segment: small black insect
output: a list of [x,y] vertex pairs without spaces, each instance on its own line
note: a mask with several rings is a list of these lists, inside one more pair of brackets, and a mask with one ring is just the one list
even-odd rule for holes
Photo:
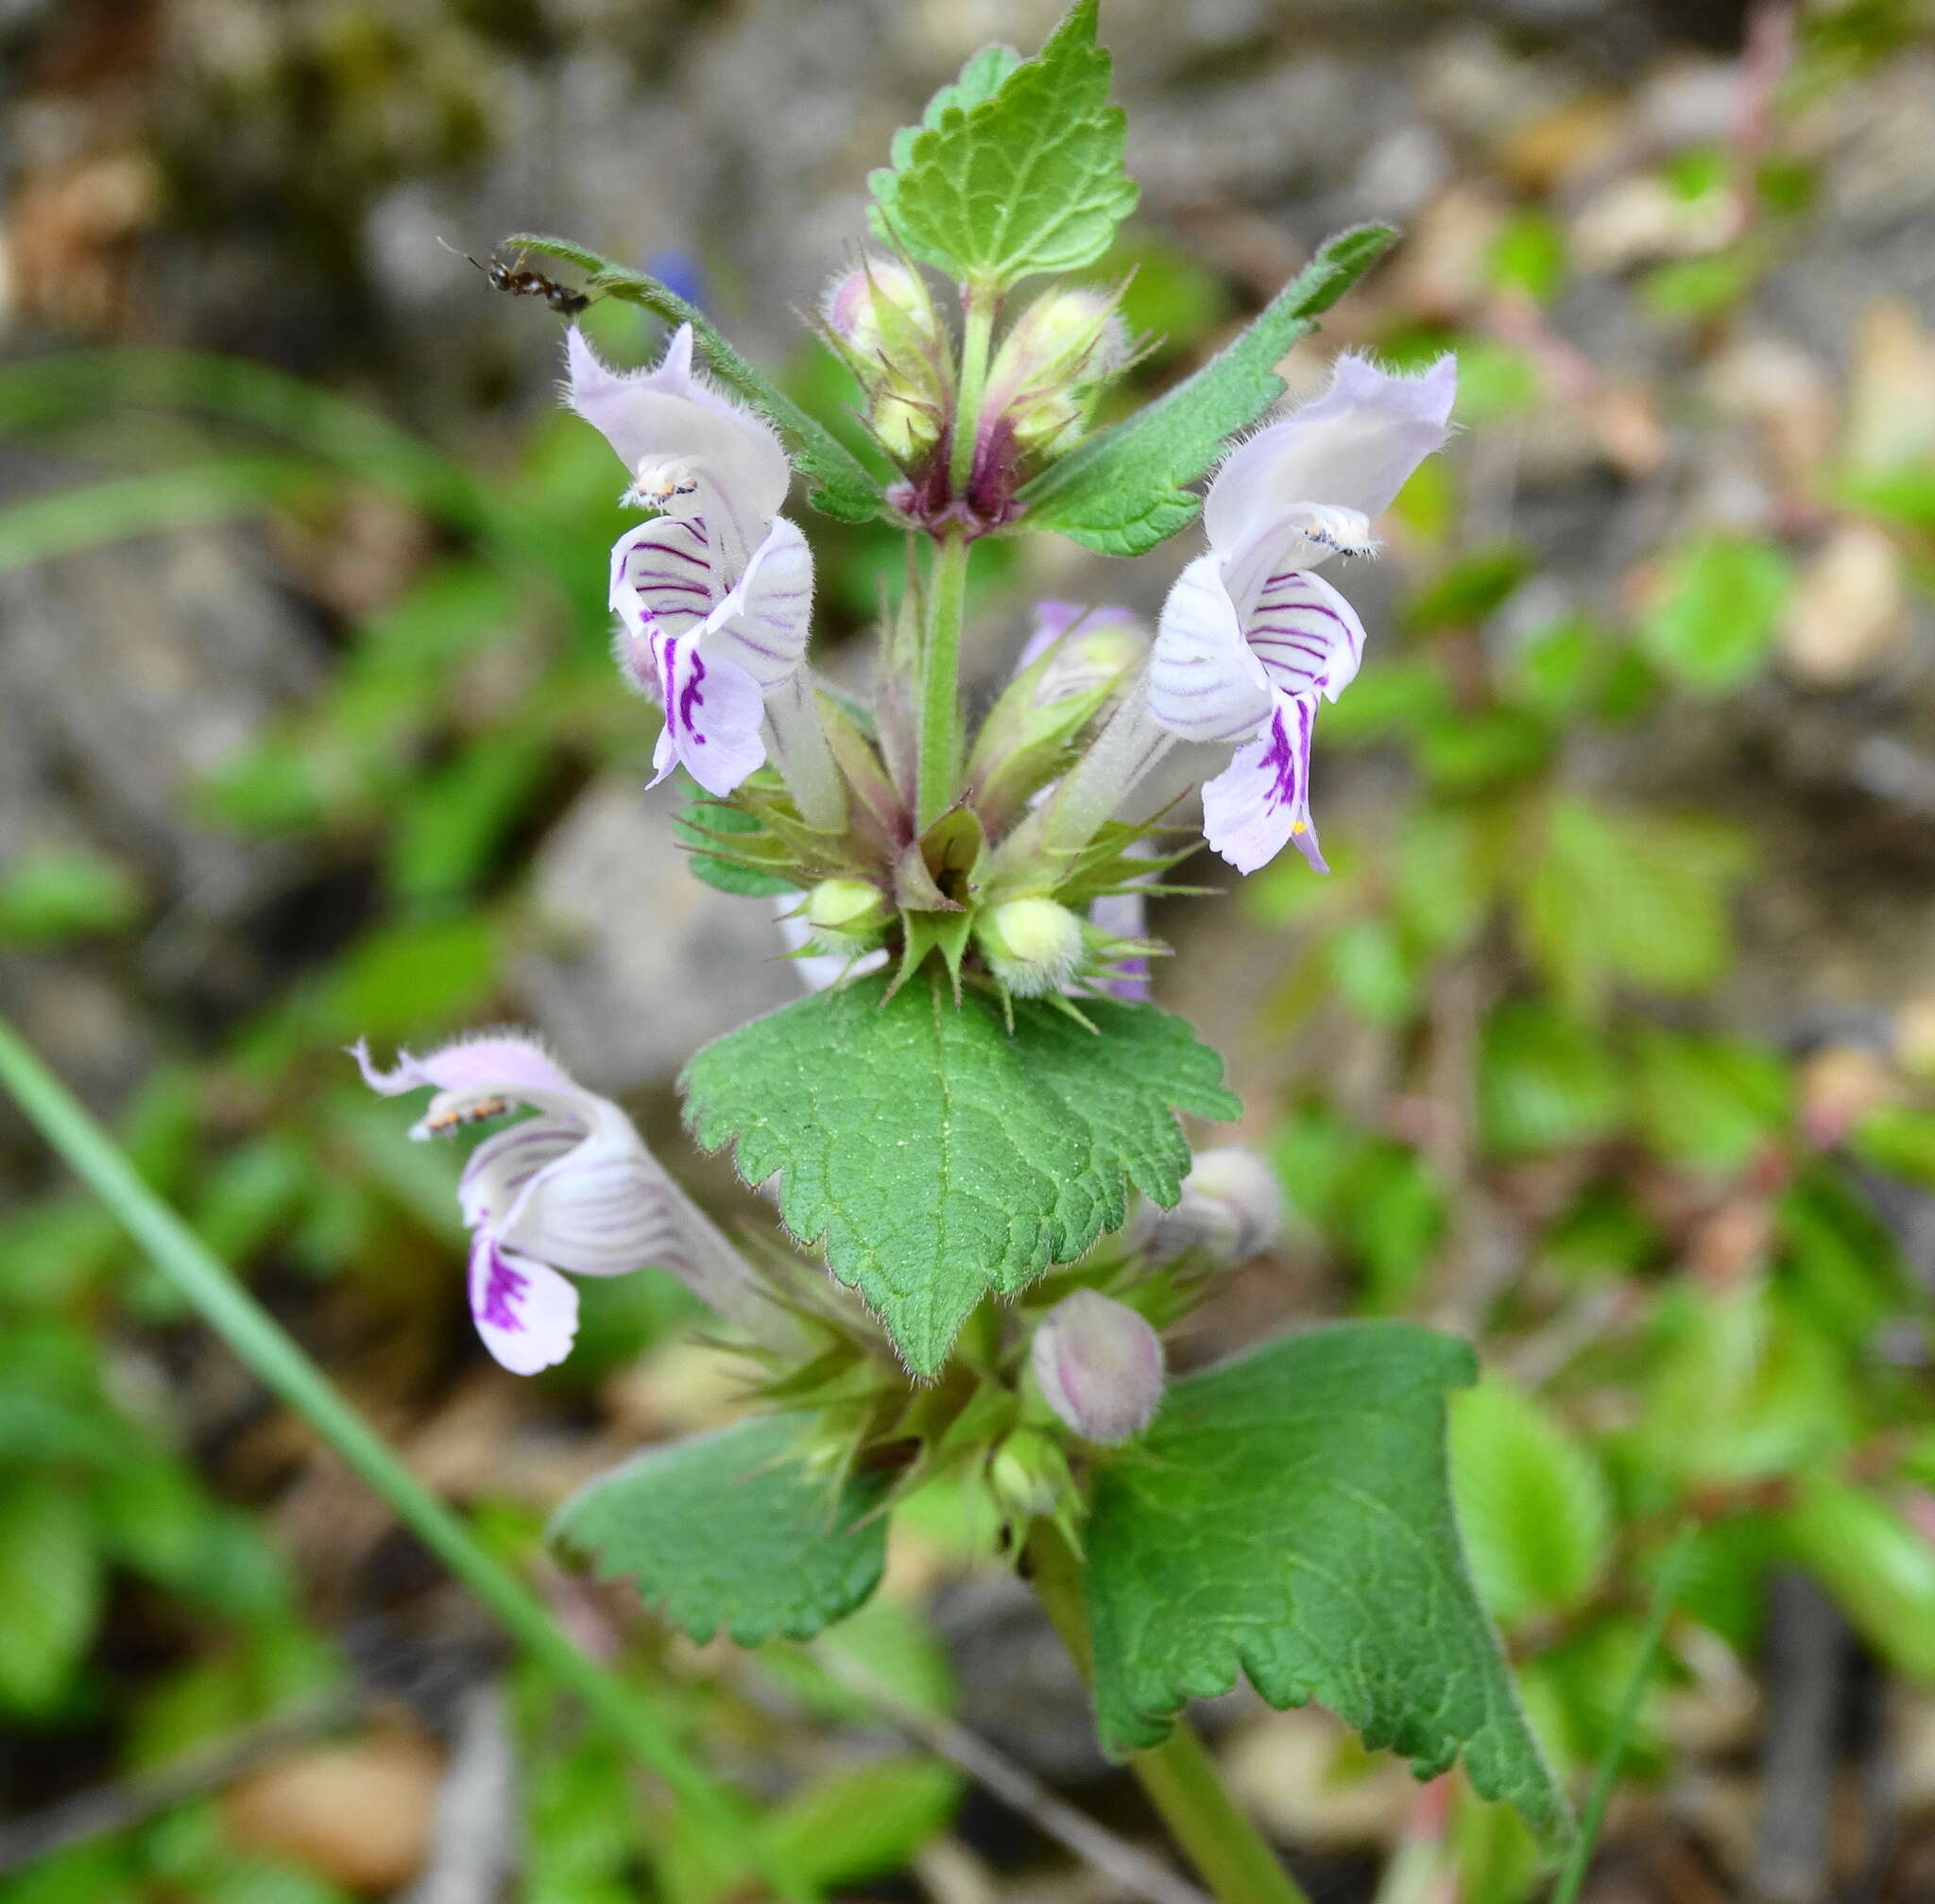
[[541,296],[554,313],[572,317],[586,310],[593,300],[582,292],[572,289],[525,266],[525,253],[521,250],[516,259],[508,262],[493,254],[488,265],[465,253],[467,260],[483,272],[491,287],[516,297]]

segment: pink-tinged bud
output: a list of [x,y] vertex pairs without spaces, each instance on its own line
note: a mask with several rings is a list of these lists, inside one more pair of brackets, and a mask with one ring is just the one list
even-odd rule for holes
[[950,406],[951,344],[920,274],[896,261],[868,258],[831,284],[821,306],[826,331],[868,396],[867,420],[879,441],[902,468],[916,465],[937,445]]
[[1281,1234],[1284,1202],[1281,1184],[1270,1165],[1249,1150],[1228,1145],[1197,1154],[1176,1208],[1157,1215],[1144,1243],[1144,1253],[1156,1261],[1171,1261],[1189,1252],[1198,1252],[1217,1266],[1238,1262],[1273,1246]]
[[1125,1442],[1145,1428],[1157,1411],[1165,1384],[1163,1347],[1153,1326],[1137,1312],[1090,1289],[1072,1293],[1050,1312],[1034,1337],[1031,1353],[1033,1372],[1045,1401],[1062,1421],[1084,1438],[1108,1447]]
[[895,261],[868,257],[861,266],[832,281],[825,296],[821,311],[830,329],[859,356],[872,359],[882,353],[886,332],[895,326],[895,317],[915,318],[932,311],[925,285],[916,273]]

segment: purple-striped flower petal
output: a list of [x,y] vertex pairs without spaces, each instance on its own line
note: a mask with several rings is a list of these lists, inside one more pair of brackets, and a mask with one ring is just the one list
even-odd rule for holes
[[446,1084],[436,1103],[455,1099],[466,1106],[466,1120],[501,1114],[520,1104],[536,1105],[543,1115],[498,1131],[477,1145],[464,1167],[456,1193],[465,1224],[472,1231],[469,1285],[478,1327],[492,1354],[507,1367],[525,1374],[562,1360],[575,1330],[578,1299],[559,1273],[610,1277],[656,1264],[669,1270],[722,1312],[757,1329],[766,1311],[749,1269],[657,1163],[619,1105],[579,1087],[527,1038],[507,1033],[464,1041],[419,1060],[404,1055],[389,1072],[375,1068],[361,1045],[354,1053],[367,1079],[384,1093]]
[[1334,699],[1356,675],[1362,656],[1365,629],[1348,600],[1310,571],[1333,555],[1370,553],[1373,520],[1387,508],[1413,470],[1446,440],[1456,379],[1455,360],[1447,355],[1417,378],[1390,376],[1358,355],[1340,356],[1325,395],[1248,438],[1228,456],[1211,484],[1203,510],[1210,552],[1187,567],[1164,606],[1149,678],[1148,710],[1160,726],[1187,740],[1244,742],[1228,768],[1204,787],[1205,832],[1211,846],[1241,871],[1255,870],[1293,840],[1316,869],[1325,869],[1309,816],[1309,742],[1318,696]]
[[473,1235],[468,1272],[469,1292],[473,1317],[480,1335],[493,1358],[510,1372],[528,1376],[564,1361],[578,1329],[578,1294],[564,1278],[546,1265],[505,1248],[487,1229]]
[[1262,733],[1237,751],[1228,768],[1203,788],[1205,835],[1210,847],[1237,869],[1246,874],[1270,862],[1286,844],[1294,843],[1315,870],[1327,872],[1310,816],[1308,781],[1311,733],[1316,703],[1313,695],[1291,695],[1278,692]]
[[785,518],[777,518],[734,587],[711,610],[700,644],[704,656],[735,664],[768,693],[790,679],[801,665],[808,636],[813,580],[812,552],[799,527]]
[[612,551],[609,605],[629,628],[642,629],[654,625],[676,637],[704,624],[727,589],[715,573],[712,551],[705,523],[695,520],[660,515],[636,526],[618,540]]
[[1314,693],[1332,700],[1359,671],[1365,637],[1361,621],[1348,601],[1320,576],[1292,569],[1269,575],[1243,625],[1244,643],[1262,666],[1273,687],[1293,695]]
[[467,1159],[460,1177],[457,1194],[464,1224],[471,1228],[506,1215],[522,1189],[541,1169],[576,1149],[587,1136],[588,1123],[583,1117],[538,1117],[522,1122],[496,1132],[479,1143]]
[[703,639],[658,637],[651,642],[659,670],[665,722],[654,754],[655,785],[663,780],[676,764],[682,764],[702,788],[716,797],[726,797],[764,762],[765,750],[761,731],[764,716],[763,697],[759,683],[729,659],[705,657]]
[[1162,727],[1188,740],[1225,743],[1253,735],[1271,710],[1271,688],[1262,663],[1243,640],[1241,625],[1212,552],[1189,563],[1172,589],[1160,614],[1148,681],[1148,711]]

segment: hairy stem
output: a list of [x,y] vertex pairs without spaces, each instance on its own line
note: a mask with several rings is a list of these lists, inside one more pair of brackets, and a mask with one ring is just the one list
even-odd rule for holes
[[784,1899],[814,1904],[820,1893],[767,1845],[746,1807],[679,1745],[671,1722],[638,1687],[622,1683],[574,1645],[541,1601],[479,1542],[460,1518],[402,1466],[391,1449],[344,1400],[319,1368],[144,1181],[111,1138],[5,1022],[0,1020],[0,1080],[50,1144],[114,1213],[173,1284],[267,1388],[301,1416],[497,1619],[516,1641],[664,1784],[719,1844],[732,1846]]
[[[932,572],[921,668],[916,821],[923,830],[940,816],[955,798],[961,753],[958,670],[969,537],[958,521],[942,531]],[[964,324],[950,457],[950,489],[957,504],[964,498],[972,474],[1000,293],[969,286],[963,292]]]
[[958,665],[964,613],[969,541],[960,525],[950,525],[936,549],[929,591],[930,616],[922,658],[918,755],[917,824],[924,830],[944,813],[956,796],[960,756]]
[[[1259,1830],[1231,1797],[1209,1753],[1187,1719],[1179,1716],[1163,1744],[1131,1755],[1130,1765],[1147,1796],[1222,1904],[1310,1904],[1309,1899]],[[1082,1590],[1080,1563],[1062,1530],[1046,1520],[1036,1520],[1027,1546],[1034,1586],[1058,1633],[1087,1681],[1093,1678],[1092,1648]]]

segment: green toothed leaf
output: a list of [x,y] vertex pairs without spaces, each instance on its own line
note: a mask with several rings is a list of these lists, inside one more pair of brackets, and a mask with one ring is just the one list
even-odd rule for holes
[[831,1268],[879,1312],[909,1366],[923,1377],[938,1371],[963,1321],[985,1292],[1014,1293],[1124,1222],[1131,1185],[1165,1208],[1175,1203],[1190,1155],[1173,1112],[1232,1119],[1241,1106],[1221,1085],[1222,1064],[1179,1020],[1148,1006],[1083,999],[1093,1034],[1043,1001],[1017,1001],[1011,1035],[997,1002],[971,986],[957,1008],[944,974],[927,969],[887,997],[891,980],[882,973],[791,1004],[706,1047],[683,1077],[689,1122],[708,1151],[733,1141],[741,1175],[753,1184],[781,1173],[780,1211],[794,1235],[824,1249]]
[[1226,1691],[1241,1671],[1279,1709],[1319,1700],[1373,1744],[1408,1756],[1422,1779],[1461,1761],[1481,1794],[1512,1803],[1550,1844],[1567,1835],[1567,1810],[1520,1709],[1507,1664],[1468,1577],[1452,1507],[1447,1456],[1447,1391],[1472,1381],[1476,1363],[1466,1344],[1407,1324],[1365,1321],[1314,1329],[1173,1384],[1145,1436],[1100,1469],[1086,1541],[1086,1596],[1094,1637],[1096,1710],[1104,1743],[1121,1753],[1158,1743],[1187,1699]]
[[885,1485],[882,1478],[858,1477],[841,1485],[812,1473],[796,1457],[806,1416],[776,1415],[750,1419],[720,1432],[650,1449],[591,1483],[559,1509],[550,1532],[565,1548],[590,1556],[600,1578],[630,1577],[643,1600],[702,1644],[724,1627],[740,1645],[757,1645],[778,1634],[805,1640],[853,1610],[874,1591],[884,1563],[885,1518],[872,1513]]
[[929,103],[921,127],[903,129],[892,144],[892,164],[870,175],[876,230],[882,238],[979,289],[998,291],[1037,272],[1077,269],[1105,253],[1121,221],[1136,206],[1138,191],[1123,170],[1124,114],[1107,104],[1111,61],[1094,43],[1097,0],[1077,0],[1036,58],[1021,64],[1005,48],[986,48]]
[[1188,525],[1200,511],[1201,500],[1185,487],[1205,475],[1224,453],[1229,437],[1255,423],[1282,394],[1285,386],[1274,368],[1322,312],[1333,305],[1396,237],[1390,227],[1367,224],[1333,237],[1239,337],[1190,377],[1123,421],[1086,440],[1019,491],[1029,529],[1055,531],[1102,553],[1127,557],[1143,553]]

